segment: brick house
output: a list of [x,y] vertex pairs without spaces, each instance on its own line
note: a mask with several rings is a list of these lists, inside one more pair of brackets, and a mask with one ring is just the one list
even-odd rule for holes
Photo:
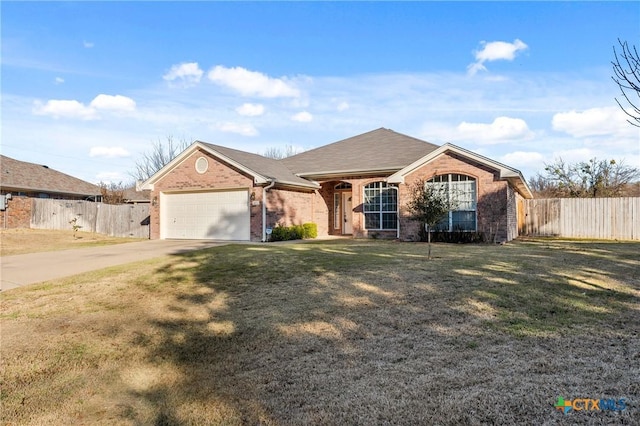
[[[17,160],[0,154],[0,198],[0,226],[7,228],[30,228],[32,202],[32,198],[47,198],[73,200],[96,200],[100,195],[99,187],[90,183],[55,170],[47,166]],[[5,199],[8,207],[4,209]]]
[[439,146],[386,129],[382,128],[279,160],[269,159],[259,155],[197,141],[141,185],[141,189],[151,190],[151,238],[219,239],[265,241],[267,229],[274,226],[312,222],[318,224],[318,235],[350,235],[354,237],[374,237],[418,240],[419,224],[408,219],[405,206],[411,185],[418,179],[426,179],[455,191],[460,201],[456,210],[449,213],[439,226],[444,231],[494,232],[498,241],[507,241],[517,237],[517,219],[518,199],[533,198],[525,180],[518,170],[451,144]]

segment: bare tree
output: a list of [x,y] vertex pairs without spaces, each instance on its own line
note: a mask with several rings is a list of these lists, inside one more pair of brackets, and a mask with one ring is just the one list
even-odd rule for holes
[[301,151],[295,148],[291,145],[285,145],[284,149],[277,147],[271,147],[266,149],[262,155],[265,157],[278,160],[295,155],[301,152]]
[[622,52],[618,52],[614,45],[614,52],[615,60],[612,62],[614,74],[612,78],[618,85],[621,91],[621,96],[631,108],[631,112],[628,111],[616,97],[616,101],[622,110],[631,118],[626,121],[637,127],[640,127],[640,57],[635,46],[630,46],[626,41],[618,40]]
[[106,204],[124,204],[126,186],[121,183],[107,183],[101,182],[97,185],[99,186],[102,199],[102,202]]
[[183,139],[176,141],[172,135],[168,135],[164,140],[159,139],[153,143],[151,149],[142,154],[141,158],[135,163],[136,171],[130,174],[133,178],[140,181],[144,181],[148,179],[159,170],[174,159],[180,153],[186,149],[190,144],[189,140]]
[[538,174],[532,182],[538,182],[538,186],[546,190],[546,196],[576,198],[616,197],[624,195],[636,180],[640,178],[640,170],[636,168],[625,165],[623,161],[617,162],[613,160],[598,160],[594,158],[586,162],[581,162],[573,164],[567,164],[560,158],[551,164],[545,164],[546,175]]

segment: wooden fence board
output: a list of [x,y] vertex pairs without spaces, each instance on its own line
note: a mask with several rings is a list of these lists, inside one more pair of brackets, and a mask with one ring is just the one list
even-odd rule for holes
[[68,222],[77,217],[77,225],[81,226],[80,231],[94,232],[119,237],[149,238],[149,227],[148,223],[149,209],[148,204],[139,204],[111,205],[86,201],[42,199],[34,199],[32,208],[31,227],[37,229],[47,229],[72,230],[72,225]]
[[518,226],[521,235],[540,236],[556,236],[576,238],[614,239],[627,240],[640,240],[640,197],[615,198],[547,199],[534,199],[524,200],[519,206],[523,211],[518,214],[520,222]]

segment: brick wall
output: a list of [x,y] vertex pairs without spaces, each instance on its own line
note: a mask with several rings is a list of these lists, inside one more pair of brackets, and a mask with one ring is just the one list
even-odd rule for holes
[[32,198],[28,197],[14,195],[8,202],[7,210],[3,211],[0,211],[0,225],[4,228],[30,228],[32,208]]
[[440,156],[428,164],[405,177],[405,183],[399,185],[401,240],[418,240],[419,223],[409,219],[406,204],[409,198],[411,186],[419,179],[429,179],[435,175],[448,174],[462,174],[470,176],[476,179],[477,202],[477,231],[482,232],[488,232],[497,227],[497,236],[499,241],[504,241],[508,238],[506,217],[507,209],[507,192],[508,182],[500,181],[496,172],[480,164],[451,153],[447,153]]
[[273,188],[268,191],[266,197],[267,217],[266,226],[271,227],[276,225],[285,226],[298,225],[309,222],[314,222],[314,199],[317,195],[313,192],[309,192],[289,190]]

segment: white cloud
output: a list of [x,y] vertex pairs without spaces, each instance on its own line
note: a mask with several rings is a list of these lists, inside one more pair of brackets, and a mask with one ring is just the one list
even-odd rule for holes
[[254,136],[258,135],[258,131],[253,125],[245,123],[239,123],[227,122],[216,125],[216,129],[223,132],[239,134],[245,136]]
[[241,67],[228,68],[218,65],[208,72],[208,79],[219,85],[230,88],[238,92],[244,96],[255,96],[267,98],[290,97],[300,97],[300,91],[295,87],[283,78],[272,78],[259,72],[251,71]]
[[265,109],[262,104],[256,104],[246,103],[241,106],[235,109],[237,113],[243,116],[259,116],[264,114]]
[[523,120],[518,118],[502,117],[497,117],[491,124],[462,122],[457,128],[459,135],[462,139],[467,139],[472,140],[480,144],[496,144],[508,142],[515,140],[530,139],[534,134],[528,127],[527,123]]
[[468,66],[468,71],[472,75],[482,70],[487,70],[483,63],[499,60],[505,60],[512,61],[518,52],[527,49],[528,47],[525,43],[518,39],[511,43],[500,41],[488,42],[482,41],[481,44],[483,46],[481,50],[474,51],[474,54],[476,61]]
[[553,130],[565,132],[575,137],[599,136],[606,135],[618,135],[622,133],[628,133],[634,131],[633,127],[627,121],[628,117],[619,107],[592,108],[581,112],[574,111],[558,113],[553,116],[552,123]]
[[302,111],[292,116],[291,119],[294,121],[306,123],[307,122],[311,122],[313,119],[313,115],[306,111]]
[[177,79],[180,83],[179,86],[186,87],[190,87],[199,83],[204,72],[199,66],[197,62],[193,62],[189,63],[182,63],[177,65],[173,65],[169,71],[163,77],[163,79],[171,83],[175,82]]
[[499,161],[509,166],[519,168],[525,167],[530,168],[540,168],[544,164],[545,158],[541,153],[537,152],[527,151],[515,151],[502,156]]
[[136,104],[134,100],[128,97],[120,95],[110,95],[100,94],[91,101],[90,106],[97,109],[109,110],[126,111],[132,111],[136,109]]
[[91,120],[97,118],[97,115],[95,109],[86,106],[80,102],[73,100],[49,100],[44,104],[40,101],[35,101],[32,112],[37,115],[47,115],[57,119],[58,118],[79,118],[85,120]]
[[342,101],[344,102],[339,103],[336,109],[341,112],[344,111],[346,111],[350,107],[348,103],[346,101]]
[[40,101],[34,101],[32,112],[36,115],[46,115],[55,118],[79,118],[85,120],[99,119],[98,110],[125,111],[131,111],[135,110],[136,104],[134,100],[125,96],[115,95],[116,96],[101,94],[94,98],[88,106],[76,100],[49,100],[44,104]]
[[54,82],[56,85],[64,83],[65,81],[64,79],[60,77],[56,77],[54,80]]
[[95,44],[93,42],[83,41],[83,46],[86,48],[93,48]]
[[89,157],[121,158],[124,157],[129,157],[130,153],[126,149],[122,147],[113,147],[98,146],[90,148]]

